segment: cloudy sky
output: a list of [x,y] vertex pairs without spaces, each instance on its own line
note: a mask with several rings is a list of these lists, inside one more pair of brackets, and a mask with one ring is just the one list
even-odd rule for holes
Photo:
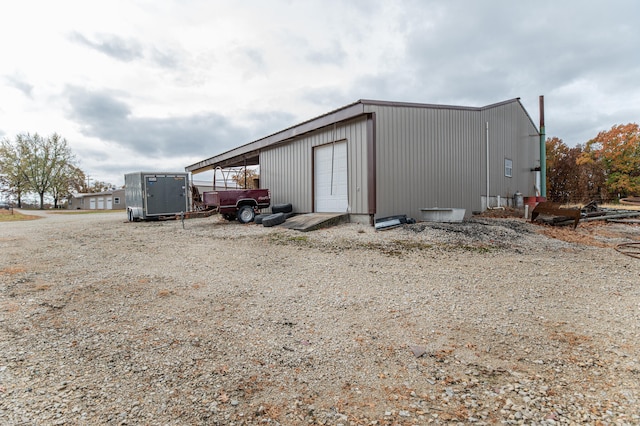
[[0,137],[13,139],[18,133],[60,134],[68,140],[81,168],[93,179],[122,185],[124,172],[155,170],[183,171],[186,166],[361,99],[481,106],[519,97],[535,123],[539,123],[538,96],[544,95],[547,136],[557,136],[571,146],[582,144],[613,125],[640,121],[640,2],[633,0],[582,1],[434,0],[399,1],[383,0],[257,0],[235,1],[195,0],[22,0],[0,4]]

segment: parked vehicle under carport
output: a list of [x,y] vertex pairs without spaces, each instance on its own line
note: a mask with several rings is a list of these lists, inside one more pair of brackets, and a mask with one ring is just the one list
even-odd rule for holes
[[226,220],[233,220],[237,219],[239,223],[246,223],[253,222],[260,209],[269,208],[271,199],[269,189],[241,189],[239,190],[232,190],[212,191],[204,192],[202,196],[202,202],[205,207],[216,209]]

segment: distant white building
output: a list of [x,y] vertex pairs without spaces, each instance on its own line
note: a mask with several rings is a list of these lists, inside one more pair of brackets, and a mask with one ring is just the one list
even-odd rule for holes
[[114,190],[95,193],[86,193],[72,194],[68,199],[68,209],[75,210],[125,210],[125,189],[116,189]]

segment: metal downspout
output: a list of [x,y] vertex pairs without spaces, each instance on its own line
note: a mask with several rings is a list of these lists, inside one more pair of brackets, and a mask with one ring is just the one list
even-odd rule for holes
[[489,189],[490,191],[489,184],[490,180],[489,175],[490,171],[489,166],[489,123],[488,120],[485,124],[485,129],[486,151],[486,210],[490,209],[490,194]]

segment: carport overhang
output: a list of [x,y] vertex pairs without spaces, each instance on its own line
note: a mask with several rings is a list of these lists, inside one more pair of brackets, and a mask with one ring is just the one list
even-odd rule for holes
[[365,115],[365,106],[363,100],[359,101],[323,115],[286,129],[250,143],[238,147],[213,157],[201,161],[185,167],[185,171],[196,174],[219,168],[225,169],[233,167],[254,166],[259,164],[259,157],[262,150],[284,144],[289,142],[300,136],[337,123],[353,119],[357,117]]

